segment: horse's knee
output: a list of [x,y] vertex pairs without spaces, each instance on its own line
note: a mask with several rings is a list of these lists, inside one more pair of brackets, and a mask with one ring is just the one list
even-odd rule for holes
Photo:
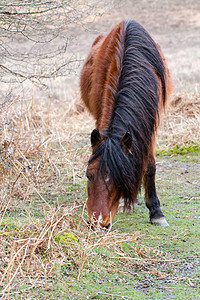
[[134,203],[129,206],[131,207],[127,208],[125,204],[125,200],[121,198],[120,198],[117,212],[119,213],[130,212],[133,208],[134,210],[134,207],[138,205],[138,202],[139,204],[137,197]]

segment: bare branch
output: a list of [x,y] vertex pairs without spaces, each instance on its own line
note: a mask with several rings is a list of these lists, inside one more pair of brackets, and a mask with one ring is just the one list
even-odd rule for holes
[[[45,80],[62,76],[67,76],[70,72],[75,72],[79,65],[81,60],[76,58],[74,54],[66,54],[69,43],[72,42],[72,37],[69,32],[73,33],[72,27],[76,26],[85,27],[88,17],[103,14],[109,5],[113,6],[113,1],[99,0],[43,0],[2,0],[0,3],[0,53],[1,57],[0,72],[0,81],[3,83],[8,83],[10,89],[10,84],[18,84],[28,80],[38,84],[46,84]],[[9,94],[6,90],[4,94]]]

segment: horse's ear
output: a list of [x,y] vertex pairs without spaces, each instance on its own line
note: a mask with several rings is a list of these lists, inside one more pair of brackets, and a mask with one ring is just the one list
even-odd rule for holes
[[130,153],[132,145],[132,137],[130,133],[130,132],[127,131],[123,136],[124,137],[122,137],[120,142],[123,149],[128,153]]
[[91,134],[91,143],[92,147],[94,147],[98,144],[103,140],[103,138],[101,134],[98,129],[94,129]]

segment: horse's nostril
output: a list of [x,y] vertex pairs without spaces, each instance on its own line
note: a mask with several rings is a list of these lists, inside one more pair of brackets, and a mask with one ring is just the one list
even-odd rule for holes
[[95,231],[94,227],[88,220],[87,222],[89,230],[90,229],[94,231]]
[[[87,220],[88,228],[94,231],[98,230],[97,229],[97,227],[90,222],[88,221]],[[109,222],[109,224],[98,229],[99,230],[108,230],[110,228],[111,224]]]
[[110,227],[110,223],[106,226],[104,227],[108,230]]

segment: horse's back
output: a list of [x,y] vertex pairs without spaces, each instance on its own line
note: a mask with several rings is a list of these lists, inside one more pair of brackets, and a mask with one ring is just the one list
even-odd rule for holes
[[116,59],[118,55],[119,42],[119,38],[122,33],[123,25],[123,21],[117,25],[106,35],[99,35],[95,40],[92,45],[91,49],[81,71],[80,83],[81,91],[81,96],[86,106],[90,112],[94,117],[98,123],[102,113],[102,103],[103,99],[110,97],[107,87],[108,86],[115,88],[113,80],[115,76],[119,71],[117,65],[118,63]]
[[81,73],[80,81],[81,93],[82,100],[83,100],[86,106],[90,111],[92,114],[91,107],[90,95],[91,91],[93,82],[93,75],[95,67],[95,64],[96,52],[99,47],[99,44],[101,44],[102,40],[104,37],[103,35],[99,35],[95,40],[92,45],[91,49],[84,63]]
[[[158,82],[160,82],[160,95],[159,100],[161,109],[165,105],[168,97],[172,90],[172,83],[169,71],[163,54],[159,45],[154,42],[144,28],[136,22],[132,20],[127,20],[121,22],[117,25],[106,35],[99,35],[93,43],[91,49],[82,69],[80,81],[82,99],[90,112],[95,117],[97,128],[101,129],[106,128],[109,122],[110,116],[114,108],[115,101],[114,97],[118,89],[119,80],[123,66],[123,56],[126,55],[125,43],[125,39],[130,40],[132,44],[127,45],[129,48],[133,47],[140,47],[150,59],[150,65],[152,58],[151,50],[156,58],[153,67],[157,77],[158,73],[156,67],[157,62],[160,60],[163,65],[163,69],[161,72],[162,78],[158,76]],[[136,58],[130,57],[130,60]],[[152,51],[152,44],[154,48]],[[138,43],[142,43],[139,46]]]

